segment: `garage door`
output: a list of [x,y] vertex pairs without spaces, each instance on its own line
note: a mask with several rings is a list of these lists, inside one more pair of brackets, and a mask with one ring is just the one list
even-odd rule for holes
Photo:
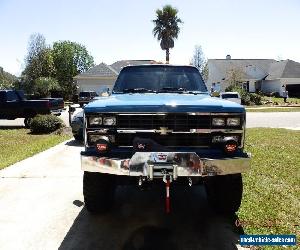
[[286,88],[288,92],[289,97],[300,97],[300,83],[298,84],[288,84],[286,87]]

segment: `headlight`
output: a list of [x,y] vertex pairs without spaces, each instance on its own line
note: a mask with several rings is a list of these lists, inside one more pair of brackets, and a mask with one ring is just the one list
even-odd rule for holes
[[227,126],[239,126],[240,124],[240,118],[227,118]]
[[102,125],[102,117],[89,117],[89,124],[92,125]]
[[104,117],[103,120],[103,125],[110,126],[116,125],[116,118],[114,117]]
[[212,121],[212,125],[215,126],[224,126],[225,124],[225,118],[213,118]]

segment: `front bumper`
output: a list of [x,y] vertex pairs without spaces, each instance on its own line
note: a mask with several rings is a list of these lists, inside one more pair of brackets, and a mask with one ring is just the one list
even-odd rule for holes
[[96,155],[92,155],[87,152],[81,152],[81,167],[83,171],[105,173],[114,175],[147,177],[147,178],[152,179],[158,177],[162,177],[166,174],[173,175],[174,180],[178,177],[189,177],[204,176],[223,175],[241,173],[247,171],[250,167],[250,154],[241,152],[233,157],[215,156],[217,157],[202,157],[196,152],[135,152],[132,157],[124,157],[120,158],[116,157],[101,157]]

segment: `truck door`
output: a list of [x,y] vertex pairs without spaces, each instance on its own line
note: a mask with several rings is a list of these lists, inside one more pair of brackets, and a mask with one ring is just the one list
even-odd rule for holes
[[6,91],[0,91],[0,119],[6,119],[6,114],[7,116],[6,111],[7,113],[6,108]]
[[6,119],[14,119],[18,117],[21,113],[22,106],[19,99],[18,95],[14,92],[16,91],[7,91],[6,94],[6,101],[2,103],[4,104],[3,106],[4,110],[3,111],[6,117]]

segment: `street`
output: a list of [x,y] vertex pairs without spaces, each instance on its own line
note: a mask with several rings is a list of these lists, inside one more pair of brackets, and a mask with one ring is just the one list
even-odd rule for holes
[[246,124],[247,128],[260,127],[284,128],[291,129],[300,130],[300,112],[247,112],[246,119]]

